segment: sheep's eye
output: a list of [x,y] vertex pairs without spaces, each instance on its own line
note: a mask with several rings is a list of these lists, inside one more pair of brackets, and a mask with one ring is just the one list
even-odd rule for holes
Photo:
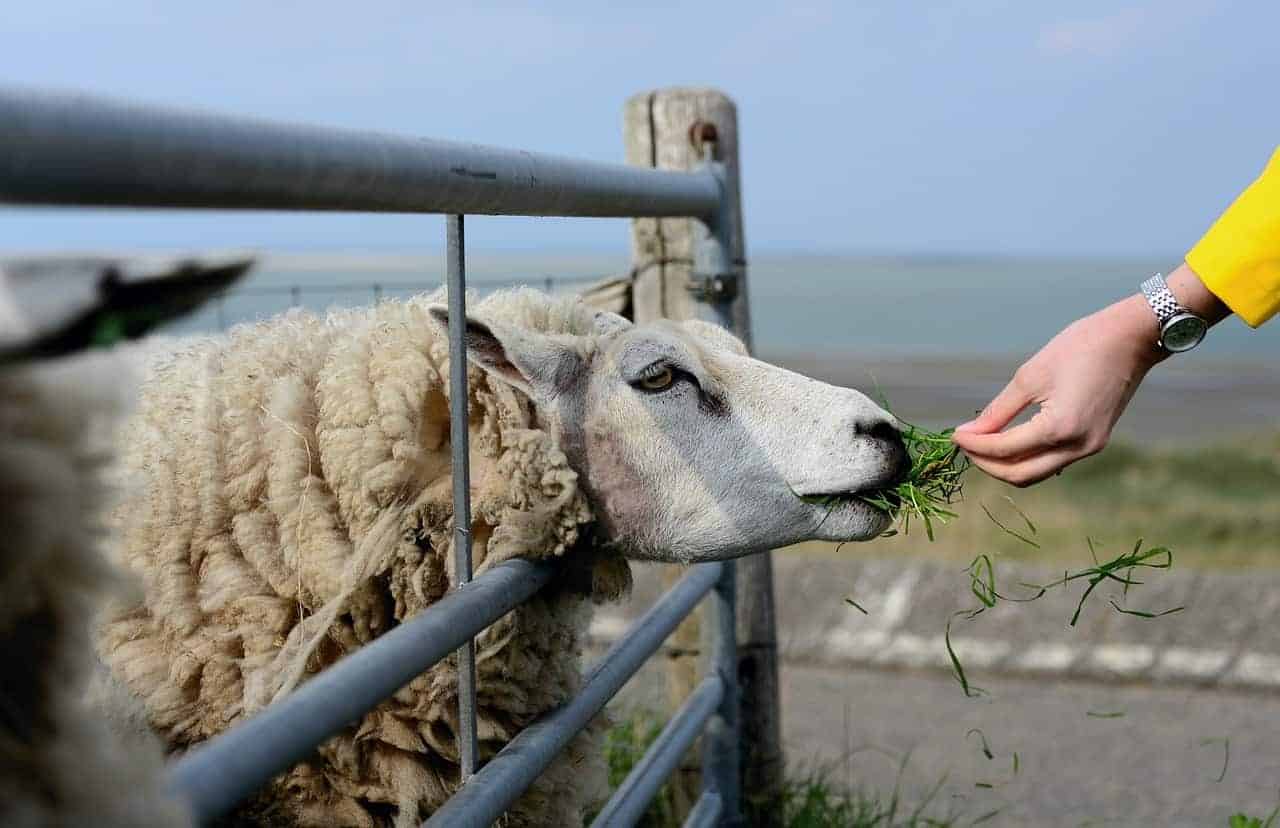
[[663,367],[641,377],[638,383],[639,387],[644,390],[654,392],[666,390],[672,386],[675,379],[675,375],[672,369],[668,367]]

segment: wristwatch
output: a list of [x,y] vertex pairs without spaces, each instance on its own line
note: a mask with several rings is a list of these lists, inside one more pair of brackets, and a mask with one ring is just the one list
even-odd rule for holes
[[1149,305],[1155,314],[1160,328],[1157,344],[1167,352],[1178,353],[1190,350],[1198,345],[1204,338],[1209,326],[1206,320],[1180,305],[1168,287],[1161,273],[1157,273],[1141,284],[1141,289]]

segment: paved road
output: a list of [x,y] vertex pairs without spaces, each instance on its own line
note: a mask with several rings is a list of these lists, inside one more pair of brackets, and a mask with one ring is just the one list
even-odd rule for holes
[[[785,665],[782,674],[784,740],[790,762],[828,762],[834,780],[889,794],[899,779],[899,760],[909,752],[910,760],[900,779],[905,802],[917,804],[927,790],[945,778],[928,815],[964,815],[955,823],[962,826],[999,807],[1002,812],[983,826],[1226,826],[1229,814],[1241,810],[1264,817],[1280,802],[1280,694],[982,676],[974,678],[990,692],[986,698],[966,699],[952,678],[936,671],[898,672],[859,667],[849,670]],[[664,694],[662,673],[650,665],[624,691],[621,706],[660,704]],[[982,729],[996,758],[987,761],[972,727]],[[1216,781],[1224,765],[1224,739],[1230,739],[1230,758],[1223,781]],[[1012,774],[1012,752],[1019,753],[1019,774]],[[1088,713],[1124,713],[1123,717],[1093,718]]]
[[[1151,606],[1195,605],[1213,612],[1185,612],[1155,626],[1113,613],[1092,613],[1076,629],[1063,626],[1075,599],[1066,593],[1048,597],[1043,612],[1000,618],[1001,606],[975,624],[959,626],[956,644],[975,682],[991,691],[987,698],[967,699],[945,668],[945,648],[936,640],[949,615],[973,602],[949,569],[877,559],[790,561],[784,556],[775,560],[782,667],[784,738],[790,760],[834,761],[837,776],[886,793],[894,789],[900,757],[910,752],[910,762],[901,781],[908,798],[918,801],[923,792],[946,776],[936,801],[941,812],[954,805],[973,819],[1001,806],[1000,816],[985,824],[1005,826],[1223,826],[1235,810],[1263,817],[1280,803],[1280,610],[1275,575],[1168,574],[1147,597]],[[1053,645],[1070,645],[1070,665],[1030,672],[1009,669],[1011,661]],[[630,702],[661,707],[664,697],[660,666],[655,664],[626,692]],[[1198,658],[1186,659],[1179,684],[1162,668],[1175,646],[1182,655],[1221,656],[1216,667],[1199,673]],[[660,587],[640,569],[636,595],[626,615],[652,603]],[[853,581],[866,593],[867,616],[849,612],[840,599]],[[1264,662],[1254,681],[1225,681],[1246,665]],[[1112,657],[1150,650],[1130,671]],[[981,728],[997,758],[987,761],[972,728]],[[621,631],[626,621],[620,617],[599,625],[601,633]],[[1036,573],[1006,574],[1005,581],[1043,581]],[[1161,682],[1120,684],[1099,679],[1118,676]],[[1009,655],[983,661],[977,645]],[[1230,741],[1230,760],[1221,783],[1226,741]],[[1010,768],[1015,750],[1020,759],[1016,777]],[[910,639],[928,646],[896,646]],[[897,651],[911,658],[889,659]]]
[[[951,677],[938,673],[787,667],[783,671],[784,737],[789,757],[817,756],[836,763],[835,773],[877,790],[890,791],[898,775],[898,758],[910,751],[910,761],[901,781],[908,798],[918,801],[923,791],[946,776],[935,812],[954,806],[973,819],[1000,806],[1002,814],[986,825],[1078,826],[1083,825],[1168,826],[1226,826],[1229,813],[1242,809],[1264,816],[1280,802],[1280,696],[1197,689],[979,677],[990,697],[967,700]],[[965,736],[971,728],[982,728],[996,759],[985,759],[977,735]],[[1224,766],[1224,739],[1230,739],[1230,758],[1223,781],[1216,781]],[[1019,773],[1013,776],[1011,754],[1019,753]],[[1115,718],[1089,717],[1088,712],[1125,714]],[[996,785],[991,789],[975,787],[980,781]]]

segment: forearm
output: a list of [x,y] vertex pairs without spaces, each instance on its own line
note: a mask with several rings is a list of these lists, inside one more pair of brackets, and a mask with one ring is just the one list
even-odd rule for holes
[[1167,277],[1166,281],[1172,293],[1182,306],[1207,320],[1211,327],[1232,314],[1230,308],[1208,289],[1199,277],[1185,261]]

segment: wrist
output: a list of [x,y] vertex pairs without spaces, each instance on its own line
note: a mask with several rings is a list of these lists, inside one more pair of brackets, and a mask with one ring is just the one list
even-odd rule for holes
[[1150,368],[1167,358],[1169,354],[1159,347],[1160,325],[1143,294],[1138,293],[1117,302],[1105,310],[1108,328],[1114,331],[1118,340],[1124,344],[1132,355],[1132,359],[1145,370]]
[[1212,326],[1231,314],[1230,309],[1214,294],[1208,289],[1193,270],[1184,262],[1165,279],[1170,291],[1181,306],[1203,318]]

